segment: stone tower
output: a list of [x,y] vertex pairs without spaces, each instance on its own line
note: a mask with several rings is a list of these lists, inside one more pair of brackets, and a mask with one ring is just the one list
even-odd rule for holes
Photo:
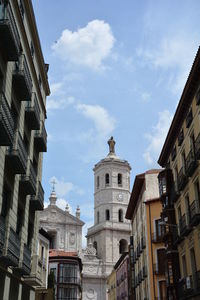
[[130,172],[131,168],[128,162],[119,158],[115,153],[115,142],[112,136],[108,142],[109,148],[109,152],[107,156],[95,165],[94,170],[94,225],[88,229],[87,239],[88,245],[92,243],[97,252],[97,257],[101,259],[104,269],[105,275],[109,275],[114,265],[119,258],[121,253],[128,250],[128,246],[130,235],[130,225],[129,221],[125,219],[125,215],[130,196]]

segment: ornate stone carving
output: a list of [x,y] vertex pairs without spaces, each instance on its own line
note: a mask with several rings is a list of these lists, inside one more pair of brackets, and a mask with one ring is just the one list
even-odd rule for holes
[[69,240],[71,245],[74,245],[75,243],[75,233],[74,232],[70,232]]
[[95,291],[93,289],[89,289],[86,293],[87,298],[90,299],[94,299],[95,295]]

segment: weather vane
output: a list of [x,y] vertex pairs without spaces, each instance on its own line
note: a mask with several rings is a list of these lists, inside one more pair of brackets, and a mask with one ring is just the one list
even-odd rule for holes
[[52,186],[52,192],[55,192],[55,184],[57,184],[57,183],[54,178],[51,182]]

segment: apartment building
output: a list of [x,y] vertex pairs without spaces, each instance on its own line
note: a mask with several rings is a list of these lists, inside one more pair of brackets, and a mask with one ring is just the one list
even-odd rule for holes
[[107,292],[108,300],[116,300],[116,271],[114,268],[109,276],[108,275],[107,282]]
[[116,299],[119,300],[123,299],[126,300],[130,299],[129,296],[129,282],[128,278],[129,270],[129,257],[128,252],[124,252],[119,259],[115,265],[114,268],[116,271]]
[[166,286],[164,262],[165,262],[165,247],[162,241],[162,227],[160,223],[161,221],[160,215],[162,211],[162,204],[159,196],[158,175],[161,170],[155,170],[153,169],[141,174],[138,174],[135,179],[126,214],[127,219],[131,220],[132,230],[132,234],[130,246],[130,263],[129,274],[131,285],[131,299],[141,300],[142,299],[166,299]]
[[[77,300],[82,299],[82,289],[81,278],[82,264],[81,260],[76,252],[68,252],[56,250],[50,250],[49,257],[49,271],[54,273],[55,279],[55,300],[63,300],[70,299]],[[95,299],[91,294],[90,297],[88,295],[88,299]]]
[[[163,203],[163,209],[162,218],[165,225],[165,234],[164,239],[167,251],[167,292],[168,299],[200,299],[200,200],[200,168],[199,164],[200,156],[200,62],[200,50],[199,48],[190,72],[165,141],[158,162],[165,170],[159,174],[160,193]],[[179,260],[180,270],[178,265]]]
[[45,65],[31,1],[13,0],[0,0],[0,7],[0,282],[0,299],[34,299],[34,289],[24,281],[23,276],[31,274],[31,257],[37,250],[38,221],[36,210],[43,210],[43,200],[44,192],[41,184],[42,174],[42,158],[47,146],[47,137],[44,125],[46,114],[45,104],[46,96],[50,93],[47,76],[48,66]]

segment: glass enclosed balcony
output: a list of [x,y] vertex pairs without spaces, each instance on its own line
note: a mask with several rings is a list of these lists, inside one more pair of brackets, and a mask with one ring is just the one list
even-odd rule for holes
[[4,54],[8,61],[17,61],[19,56],[20,48],[20,40],[19,33],[18,33],[16,25],[10,3],[6,4],[6,0],[3,4],[1,0],[0,9],[0,39],[1,43],[3,46]]

